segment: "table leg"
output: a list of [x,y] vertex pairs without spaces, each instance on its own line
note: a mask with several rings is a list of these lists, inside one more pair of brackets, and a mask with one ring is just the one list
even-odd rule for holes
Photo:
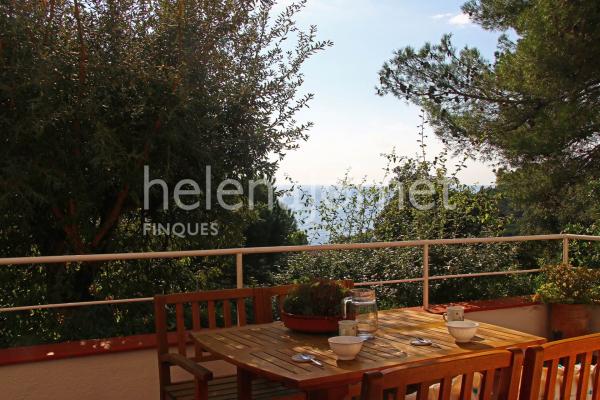
[[252,386],[252,374],[248,371],[244,369],[237,367],[237,380],[238,396],[238,400],[251,400]]
[[340,387],[336,387],[325,389],[313,390],[308,393],[308,400],[342,400],[347,398],[348,392],[348,386],[342,386]]

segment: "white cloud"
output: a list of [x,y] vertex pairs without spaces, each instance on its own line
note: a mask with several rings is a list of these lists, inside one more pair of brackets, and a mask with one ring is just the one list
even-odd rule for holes
[[442,20],[451,25],[460,26],[465,26],[472,25],[472,22],[467,14],[463,13],[442,13],[436,14],[431,16],[430,18],[436,20]]
[[436,20],[449,18],[455,15],[452,13],[441,13],[443,14],[438,14],[431,16],[432,19],[436,19]]
[[472,22],[467,14],[461,13],[451,17],[448,21],[451,25],[464,26],[472,24]]

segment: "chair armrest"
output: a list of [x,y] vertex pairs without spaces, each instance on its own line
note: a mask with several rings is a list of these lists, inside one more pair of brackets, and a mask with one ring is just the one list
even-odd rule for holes
[[205,381],[211,380],[213,377],[213,372],[198,364],[182,355],[175,353],[168,353],[166,354],[162,354],[159,358],[161,362],[169,364],[173,366],[177,366],[192,374],[196,378]]

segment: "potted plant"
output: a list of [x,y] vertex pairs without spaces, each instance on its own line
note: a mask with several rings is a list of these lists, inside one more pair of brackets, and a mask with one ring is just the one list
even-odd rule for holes
[[600,271],[583,267],[575,267],[563,264],[549,265],[542,268],[542,272],[539,278],[538,285],[534,299],[550,305],[550,326],[553,339],[557,339],[578,336],[589,333],[590,314],[588,305],[595,304],[600,304]]
[[338,283],[334,281],[326,280],[317,280],[300,284],[290,292],[284,301],[283,305],[282,320],[285,326],[293,330],[303,332],[319,333],[334,332],[338,330],[338,322],[343,319],[341,302],[348,294],[348,290]]

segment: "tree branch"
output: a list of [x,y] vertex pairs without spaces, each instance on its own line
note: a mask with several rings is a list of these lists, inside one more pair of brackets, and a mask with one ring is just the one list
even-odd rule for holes
[[92,241],[91,246],[93,248],[97,247],[98,245],[110,230],[118,221],[120,217],[123,207],[124,203],[127,198],[129,194],[129,185],[125,185],[125,186],[118,194],[114,206],[108,214],[104,222],[101,226],[99,230]]
[[[63,229],[67,237],[77,253],[82,254],[86,253],[85,246],[79,234],[75,224],[64,224]],[[52,209],[54,216],[64,223],[65,217],[62,211],[55,205]],[[69,200],[69,206],[71,210],[74,210],[74,204],[73,200]]]
[[78,77],[81,86],[85,83],[86,76],[87,54],[87,50],[84,43],[83,30],[80,13],[79,4],[78,0],[74,0],[74,15],[76,20],[77,26],[77,35],[79,43],[80,49],[79,73]]

